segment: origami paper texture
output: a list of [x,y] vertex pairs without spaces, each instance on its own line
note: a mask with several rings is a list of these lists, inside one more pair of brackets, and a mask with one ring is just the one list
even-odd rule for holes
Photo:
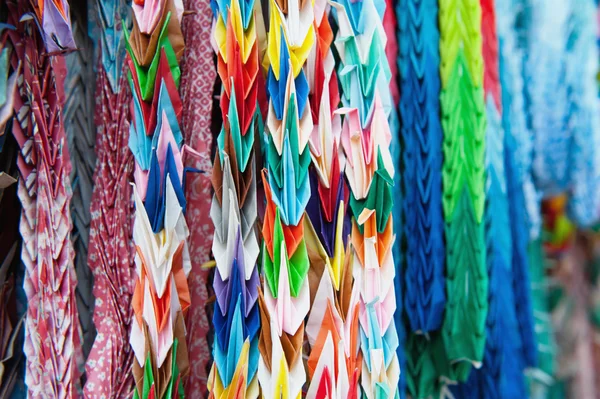
[[515,9],[520,3],[514,2],[496,1],[497,26],[499,41],[500,78],[502,89],[502,125],[505,132],[505,166],[511,225],[511,233],[513,245],[512,256],[513,286],[521,347],[521,367],[533,367],[536,363],[536,342],[531,293],[532,286],[530,282],[529,271],[528,243],[539,235],[539,202],[538,195],[531,176],[532,158],[532,136],[526,124],[526,112],[524,98],[523,66],[524,49],[518,46],[518,16]]
[[[399,107],[400,101],[400,84],[401,78],[399,72],[400,49],[398,44],[404,41],[399,28],[399,19],[402,13],[402,3],[386,0],[386,7],[383,19],[383,25],[387,36],[386,53],[391,72],[390,89],[393,98],[394,108],[389,116],[390,128],[392,132],[400,132],[401,126]],[[397,271],[397,277],[394,281],[394,286],[396,297],[396,306],[394,317],[399,344],[396,350],[399,366],[402,371],[398,383],[398,392],[400,399],[406,398],[407,386],[406,359],[407,354],[405,350],[408,331],[405,327],[403,305],[404,295],[403,266],[405,262],[402,248],[403,244],[402,234],[398,234],[398,238],[392,247],[392,251]],[[402,152],[400,134],[392,134],[390,145],[390,151],[394,165],[401,165],[402,159]],[[403,186],[401,173],[395,173],[393,194],[396,201],[403,202]],[[392,207],[392,216],[395,221],[396,225],[404,226],[402,206]]]
[[100,47],[97,72],[96,107],[95,124],[98,128],[95,147],[97,161],[93,177],[94,183],[90,208],[91,219],[88,252],[88,264],[94,277],[94,324],[98,333],[86,362],[87,380],[83,390],[84,397],[89,399],[103,397],[124,398],[129,396],[133,385],[130,369],[133,361],[133,353],[128,342],[133,314],[130,304],[133,295],[135,278],[134,247],[131,241],[133,230],[133,193],[130,183],[134,169],[133,159],[127,146],[129,133],[130,103],[131,95],[127,87],[125,57],[122,29],[127,29],[128,5],[122,1],[97,1],[96,6],[101,35],[97,42]]
[[64,60],[60,57],[52,59],[40,56],[44,53],[42,35],[30,20],[21,20],[22,15],[32,11],[27,4],[9,2],[9,22],[18,29],[8,33],[15,51],[11,63],[15,68],[21,62],[23,67],[14,101],[14,108],[19,117],[13,125],[13,133],[21,149],[18,163],[20,174],[18,194],[23,206],[19,230],[24,240],[21,256],[26,268],[24,284],[28,305],[25,321],[25,336],[24,351],[27,358],[25,380],[29,396],[34,398],[48,396],[60,398],[76,395],[79,375],[78,365],[82,362],[80,336],[75,295],[76,277],[73,265],[73,250],[69,235],[72,225],[70,211],[71,189],[69,175],[71,167],[62,120],[60,116],[64,93],[60,90],[64,77]]
[[[20,269],[21,264],[19,254],[20,237],[18,233],[20,214],[20,207],[17,196],[17,184],[4,189],[0,199],[0,217],[3,222],[0,228],[0,321],[1,327],[0,332],[0,396],[9,397],[13,394],[18,394],[19,390],[15,389],[16,381],[22,377],[20,371],[25,360],[22,348],[23,341],[24,313],[20,308],[19,304],[21,293],[18,286]],[[17,151],[12,151],[12,161],[16,160]],[[8,145],[3,149],[8,150]],[[5,156],[4,151],[0,155]]]
[[58,54],[68,52],[76,49],[76,44],[73,36],[69,3],[65,0],[37,0],[39,1],[30,0],[29,2],[37,18],[36,22],[42,33],[46,49],[49,54]]
[[439,96],[440,89],[439,70],[439,34],[437,26],[437,2],[404,1],[399,7],[400,33],[407,43],[401,49],[399,61],[402,93],[400,109],[404,147],[402,158],[405,172],[403,176],[404,194],[402,207],[404,211],[404,232],[407,242],[404,303],[411,330],[424,333],[438,329],[441,325],[446,300],[444,270],[445,254],[443,235],[442,191],[442,128],[439,116],[440,109]]
[[[129,340],[134,353],[133,374],[135,386],[133,398],[172,397],[184,397],[183,383],[189,371],[189,365],[184,318],[191,301],[187,279],[192,267],[187,240],[190,233],[185,219],[186,205],[184,189],[184,173],[195,173],[184,169],[183,154],[183,136],[180,126],[182,106],[178,91],[180,74],[179,61],[183,51],[183,40],[178,1],[133,4],[135,20],[131,32],[124,32],[127,43],[129,73],[128,78],[132,91],[133,116],[129,147],[135,158],[136,168],[134,189],[135,213],[133,240],[136,250],[135,261],[137,277],[131,304],[135,315]],[[161,16],[155,25],[153,15]]]
[[600,214],[600,156],[592,149],[600,144],[600,118],[597,111],[599,104],[597,92],[594,88],[595,79],[598,71],[598,61],[599,57],[596,39],[597,27],[597,19],[594,14],[596,4],[591,1],[571,1],[570,17],[568,23],[569,29],[569,36],[574,38],[567,43],[567,61],[565,81],[570,92],[568,118],[565,122],[567,130],[571,131],[572,141],[572,149],[570,175],[572,190],[569,206],[569,214],[575,223],[582,226],[589,226],[598,221]]
[[[258,216],[255,138],[262,134],[262,117],[258,99],[264,98],[264,84],[261,79],[256,18],[253,14],[254,2],[241,3],[237,0],[214,3],[214,39],[218,62],[218,72],[222,85],[221,98],[222,128],[217,140],[217,152],[213,167],[212,181],[215,193],[213,197],[210,214],[215,227],[212,250],[216,265],[213,287],[216,297],[213,316],[215,335],[213,346],[213,363],[208,385],[211,397],[226,398],[234,394],[255,399],[259,395],[258,384],[260,376],[259,355],[259,335],[261,320],[258,299],[261,284],[257,266],[260,248],[255,226]],[[269,257],[263,251],[263,257]]]
[[459,381],[466,380],[472,363],[478,368],[483,358],[485,343],[485,324],[488,307],[487,301],[488,285],[483,216],[485,200],[485,132],[486,120],[483,87],[483,66],[481,50],[481,8],[478,1],[467,1],[460,4],[450,1],[441,1],[439,5],[440,25],[440,74],[442,86],[440,97],[442,116],[444,160],[442,173],[447,265],[446,280],[447,304],[442,329],[442,334],[448,357]]
[[[583,142],[596,143],[598,139],[596,127],[598,123],[596,115],[585,110],[597,107],[597,96],[589,89],[592,77],[597,69],[597,59],[592,56],[586,59],[588,63],[575,61],[580,53],[588,54],[598,52],[594,45],[593,11],[589,2],[565,2],[554,8],[550,7],[543,1],[529,1],[520,26],[529,32],[525,47],[524,67],[526,84],[526,110],[531,116],[527,123],[533,137],[533,173],[536,187],[544,197],[554,196],[568,189],[572,198],[569,209],[575,222],[586,226],[598,219],[598,206],[594,202],[598,197],[598,157]],[[582,118],[583,114],[591,116]]]
[[263,173],[263,185],[267,202],[263,224],[263,266],[264,284],[259,303],[261,311],[261,332],[259,340],[260,355],[258,370],[258,381],[265,397],[282,395],[286,397],[297,398],[301,393],[306,376],[302,359],[302,339],[304,332],[304,320],[310,308],[310,290],[307,276],[310,266],[306,240],[305,212],[311,197],[311,189],[309,167],[311,163],[311,152],[309,144],[314,124],[309,97],[309,79],[312,72],[308,60],[318,38],[315,32],[315,13],[323,13],[322,4],[303,1],[276,2],[271,0],[268,15],[269,27],[266,42],[261,40],[262,32],[257,28],[258,43],[266,43],[262,64],[267,77],[266,85],[269,98],[265,125],[267,130],[264,140],[264,157],[266,169]]
[[350,190],[349,208],[352,219],[352,266],[355,283],[360,292],[359,332],[362,358],[361,389],[365,397],[393,397],[397,395],[400,370],[396,350],[399,344],[394,319],[396,303],[394,280],[396,274],[392,249],[395,238],[391,213],[394,198],[392,194],[395,173],[390,148],[392,137],[388,120],[392,107],[389,83],[391,74],[385,52],[386,38],[382,23],[385,7],[385,2],[367,0],[355,3],[342,1],[331,3],[336,12],[339,29],[334,42],[341,59],[338,69],[344,107],[337,111],[343,118],[341,133],[341,145],[346,158],[345,171]]
[[[565,129],[564,123],[568,106],[567,85],[559,84],[556,79],[563,79],[566,73],[565,56],[570,2],[564,2],[554,7],[547,7],[547,3],[540,1],[529,1],[527,5],[527,11],[522,19],[524,27],[529,32],[528,39],[525,45],[524,62],[523,66],[526,80],[525,91],[527,97],[526,110],[531,117],[528,125],[533,137],[533,173],[537,189],[545,196],[560,193],[569,183],[569,150],[565,144],[572,139],[572,131]],[[545,41],[539,41],[542,36]],[[553,94],[546,98],[549,93]]]
[[92,292],[93,283],[92,274],[87,264],[89,240],[90,216],[90,206],[93,188],[93,176],[96,159],[94,148],[96,141],[96,131],[94,125],[94,112],[95,100],[93,90],[95,80],[93,72],[93,46],[87,35],[87,30],[84,23],[86,17],[74,13],[73,28],[75,41],[82,50],[68,54],[65,58],[67,69],[67,75],[65,83],[66,98],[63,110],[65,129],[72,165],[71,178],[73,191],[72,206],[73,229],[72,234],[75,250],[75,268],[78,284],[76,289],[79,318],[83,334],[82,348],[85,359],[90,352],[95,336],[95,329],[92,321],[94,298]]
[[521,339],[516,315],[515,298],[511,282],[513,277],[511,263],[513,251],[510,224],[509,202],[506,181],[505,155],[506,150],[501,118],[503,112],[498,62],[498,37],[496,31],[496,20],[494,1],[482,0],[481,4],[482,10],[482,27],[483,55],[485,66],[484,79],[487,121],[486,134],[486,185],[487,189],[485,215],[487,253],[486,258],[489,282],[488,302],[489,306],[486,323],[486,333],[487,337],[482,367],[471,371],[468,381],[455,387],[452,391],[463,397],[526,397]]

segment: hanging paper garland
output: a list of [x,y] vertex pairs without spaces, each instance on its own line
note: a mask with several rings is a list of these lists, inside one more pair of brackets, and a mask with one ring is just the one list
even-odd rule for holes
[[81,358],[80,333],[75,296],[76,278],[73,263],[73,250],[69,235],[72,225],[70,210],[71,186],[69,177],[71,166],[61,114],[64,93],[60,90],[63,84],[64,60],[60,57],[46,57],[42,34],[35,25],[40,23],[31,19],[22,19],[24,14],[32,11],[27,4],[8,2],[9,23],[18,29],[9,33],[14,50],[11,62],[13,68],[21,73],[13,104],[17,117],[13,124],[13,134],[21,148],[18,163],[20,175],[18,193],[22,206],[20,229],[23,240],[21,258],[26,267],[24,285],[27,299],[24,352],[27,358],[25,382],[28,390],[28,396],[34,398],[76,396]]
[[76,289],[79,318],[83,334],[83,353],[86,358],[90,351],[95,335],[95,329],[92,323],[93,307],[94,298],[92,292],[92,275],[87,264],[90,221],[90,205],[93,188],[93,174],[96,161],[96,155],[94,149],[96,142],[96,133],[94,124],[93,65],[94,54],[93,46],[82,21],[85,16],[76,15],[73,20],[74,36],[81,50],[70,53],[65,57],[67,73],[65,84],[64,123],[73,169],[70,177],[73,184],[72,212],[73,224],[72,234],[75,250],[75,269],[77,276],[78,284]]
[[331,47],[334,36],[328,17],[331,11],[325,1],[315,1],[314,23],[316,40],[308,58],[307,71],[310,90],[309,97],[313,120],[315,124],[309,143],[313,166],[310,170],[311,194],[304,221],[306,242],[310,260],[309,276],[311,299],[310,311],[306,327],[306,332],[311,351],[307,361],[309,381],[307,398],[319,398],[329,395],[333,398],[357,397],[362,366],[359,351],[359,291],[352,274],[352,256],[346,252],[350,227],[347,211],[349,192],[343,173],[346,161],[341,148],[341,117],[337,109],[340,102],[334,56]]
[[569,40],[567,46],[565,83],[569,91],[566,127],[572,138],[570,175],[572,190],[569,205],[569,212],[575,223],[584,226],[590,226],[598,220],[600,209],[600,155],[596,149],[600,147],[600,117],[598,112],[599,104],[595,82],[598,66],[599,57],[596,42],[597,18],[595,14],[596,2],[589,0],[578,1],[570,0],[571,10],[568,24],[569,28]]
[[128,29],[131,22],[129,8],[124,0],[97,1],[95,5],[98,15],[99,31],[98,44],[100,48],[97,70],[97,88],[95,124],[98,128],[95,146],[97,160],[94,175],[94,186],[90,208],[91,217],[88,265],[94,276],[93,294],[96,299],[94,309],[94,322],[97,332],[96,338],[86,361],[86,382],[83,395],[90,399],[105,397],[116,398],[125,398],[129,396],[133,385],[133,379],[130,370],[133,360],[133,352],[128,342],[133,314],[131,303],[135,282],[133,232],[133,192],[130,183],[133,176],[134,164],[128,145],[131,94],[128,87],[126,72],[124,30]]
[[386,38],[382,23],[386,2],[366,0],[357,2],[342,1],[330,3],[336,10],[338,29],[335,41],[335,46],[340,57],[338,71],[344,107],[339,112],[343,117],[341,140],[346,159],[345,172],[351,192],[349,206],[352,218],[351,251],[347,254],[351,259],[355,284],[360,289],[360,327],[362,363],[361,384],[363,394],[370,398],[379,396],[394,397],[397,393],[400,370],[396,349],[399,343],[394,320],[396,301],[394,285],[395,271],[394,259],[391,251],[395,238],[392,217],[394,167],[390,151],[391,134],[388,123],[388,116],[392,108],[392,103],[389,85],[391,74],[385,52]]
[[442,89],[440,96],[444,136],[443,193],[447,260],[446,287],[448,301],[442,329],[442,336],[453,376],[447,376],[452,380],[464,381],[468,376],[471,364],[480,365],[483,358],[485,342],[485,322],[488,309],[487,297],[488,289],[483,215],[485,200],[484,182],[485,170],[485,131],[486,121],[483,88],[483,66],[481,50],[481,8],[477,0],[468,0],[457,2],[450,0],[441,0],[439,4],[440,42],[440,70]]
[[439,94],[440,89],[439,68],[439,34],[437,26],[437,0],[424,1],[404,0],[399,8],[400,33],[407,42],[401,47],[400,60],[401,89],[402,95],[400,104],[401,132],[404,145],[403,158],[404,172],[403,176],[404,190],[403,204],[404,216],[404,232],[407,244],[404,303],[411,330],[421,333],[437,330],[441,325],[446,300],[444,272],[445,250],[443,236],[442,191],[442,129],[440,121]]
[[484,70],[484,79],[487,121],[486,134],[486,196],[485,219],[487,252],[486,257],[489,282],[488,301],[489,305],[486,323],[486,343],[482,367],[471,371],[468,381],[458,385],[454,391],[459,397],[470,398],[489,398],[526,397],[520,351],[521,347],[515,308],[515,301],[511,282],[513,273],[511,269],[512,249],[512,241],[505,169],[505,146],[504,131],[501,124],[502,110],[498,60],[498,42],[496,30],[496,19],[493,0],[481,0]]
[[183,189],[184,170],[182,161],[183,137],[180,127],[182,104],[178,92],[180,76],[179,64],[184,45],[180,26],[183,10],[179,2],[168,0],[157,6],[151,2],[132,5],[134,17],[132,33],[125,31],[127,43],[129,72],[128,77],[132,92],[133,120],[130,126],[129,146],[135,158],[135,217],[133,237],[136,248],[135,260],[137,276],[132,303],[134,314],[130,341],[135,355],[133,373],[136,386],[133,398],[183,397],[183,379],[187,374],[189,366],[185,334],[184,315],[191,302],[187,279],[191,266],[187,241],[189,231],[184,217],[186,206]]
[[262,128],[262,118],[258,104],[259,91],[264,90],[258,77],[260,73],[258,41],[252,3],[240,4],[238,0],[233,0],[226,5],[219,3],[213,11],[216,20],[215,37],[219,76],[222,82],[221,109],[224,124],[217,140],[218,149],[213,168],[213,187],[215,191],[211,209],[211,217],[215,226],[215,232],[212,249],[216,262],[216,268],[213,286],[217,299],[214,306],[213,321],[215,336],[213,347],[214,360],[208,386],[214,398],[227,398],[236,395],[252,398],[258,397],[259,392],[257,375],[260,316],[257,300],[260,281],[257,266],[259,247],[255,226],[257,219],[257,199],[255,153],[255,138]]
[[520,0],[496,1],[497,23],[499,46],[500,79],[502,91],[502,126],[505,132],[505,165],[512,243],[512,284],[514,295],[518,335],[511,339],[516,352],[511,358],[515,363],[507,366],[508,372],[515,373],[510,385],[518,392],[523,389],[520,374],[525,367],[532,367],[536,364],[534,326],[530,294],[531,287],[529,275],[529,261],[527,252],[528,242],[538,234],[539,226],[539,206],[536,190],[531,177],[532,158],[531,154],[532,138],[526,124],[526,120],[522,72],[523,52],[518,46],[516,29],[517,21],[517,11],[522,5]]
[[190,150],[183,154],[184,169],[195,172],[186,174],[184,188],[186,200],[186,221],[190,229],[188,244],[192,266],[188,280],[191,304],[186,319],[186,333],[190,366],[189,376],[185,385],[186,398],[206,397],[208,378],[212,361],[210,346],[213,336],[210,316],[212,305],[209,301],[212,294],[210,287],[211,269],[202,266],[210,260],[213,237],[213,225],[210,215],[212,192],[211,178],[213,137],[211,127],[215,104],[213,100],[213,89],[217,75],[213,58],[211,25],[213,18],[209,2],[205,0],[184,0],[183,4],[186,11],[182,26],[182,31],[186,45],[181,67],[181,76],[180,93],[183,106],[181,118],[181,125],[186,145]]
[[264,241],[262,250],[264,282],[263,292],[259,296],[261,316],[260,354],[258,377],[264,397],[299,397],[306,378],[302,356],[302,345],[304,337],[304,319],[310,308],[309,282],[307,277],[309,262],[303,223],[304,213],[311,194],[310,181],[308,170],[311,159],[308,143],[313,127],[311,105],[308,100],[309,85],[303,67],[315,42],[313,5],[311,1],[276,1],[269,2],[269,24],[266,54],[262,62],[267,74],[267,91],[270,98],[266,123],[267,132],[265,153],[266,169],[263,173],[263,183],[267,204],[262,229]]

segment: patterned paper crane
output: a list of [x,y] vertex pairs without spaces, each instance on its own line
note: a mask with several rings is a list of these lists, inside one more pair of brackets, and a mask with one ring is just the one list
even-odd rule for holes
[[[11,66],[20,73],[13,104],[16,116],[12,132],[21,148],[18,161],[19,172],[18,193],[22,206],[20,229],[23,240],[21,258],[25,266],[24,286],[27,299],[24,351],[27,359],[25,381],[30,398],[66,398],[77,396],[79,367],[82,362],[80,340],[81,334],[77,312],[75,289],[77,283],[73,261],[74,256],[70,235],[72,225],[70,206],[72,196],[70,178],[71,166],[62,117],[64,60],[60,57],[48,57],[42,36],[47,36],[48,30],[40,32],[40,13],[32,18],[22,18],[25,14],[34,11],[27,2],[8,2],[9,23],[17,29],[8,33],[14,49]],[[49,2],[39,2],[49,9]]]
[[124,33],[131,23],[130,12],[127,3],[122,0],[96,1],[94,5],[99,37],[97,37],[99,58],[96,73],[96,107],[95,124],[98,128],[95,144],[97,162],[94,173],[94,189],[92,195],[90,209],[91,220],[88,253],[88,265],[94,277],[93,294],[95,298],[94,321],[97,334],[86,362],[86,382],[83,392],[85,398],[92,399],[106,398],[123,399],[129,396],[133,386],[133,381],[130,371],[133,360],[133,352],[128,342],[133,318],[133,312],[130,304],[134,289],[135,276],[134,261],[134,247],[131,241],[133,230],[133,192],[130,183],[133,177],[133,159],[128,146],[131,95],[127,80]]

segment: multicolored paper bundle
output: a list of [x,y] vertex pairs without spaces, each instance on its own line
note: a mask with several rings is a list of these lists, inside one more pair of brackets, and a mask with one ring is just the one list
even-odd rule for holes
[[178,91],[180,76],[179,64],[184,47],[181,25],[183,10],[181,3],[173,0],[158,2],[136,2],[132,5],[134,17],[132,32],[124,32],[127,43],[129,72],[128,77],[132,94],[133,121],[130,126],[129,147],[135,158],[134,184],[135,212],[133,239],[136,250],[135,260],[137,276],[132,302],[134,317],[130,339],[134,354],[133,372],[135,383],[134,398],[184,397],[183,379],[187,374],[189,366],[185,334],[184,315],[190,304],[190,294],[187,281],[191,263],[187,242],[189,231],[184,216],[186,204],[183,188],[184,171],[181,153],[185,152],[180,124],[182,105]]
[[341,115],[338,108],[340,101],[335,61],[331,47],[334,37],[329,20],[331,9],[325,1],[316,1],[314,10],[316,42],[309,55],[306,68],[308,79],[310,108],[314,125],[309,144],[312,160],[312,166],[309,171],[311,183],[311,194],[304,223],[306,243],[310,261],[309,278],[311,303],[306,329],[310,350],[307,363],[309,380],[307,398],[355,398],[359,396],[359,379],[362,368],[362,357],[360,353],[359,316],[359,285],[354,283],[352,255],[348,253],[348,242],[350,231],[350,220],[348,216],[349,189],[344,176],[346,161],[342,148],[342,132]]
[[223,125],[217,140],[218,148],[213,167],[212,181],[215,192],[210,212],[215,228],[212,250],[216,263],[213,286],[216,297],[213,316],[215,335],[212,352],[214,359],[208,384],[212,398],[246,397],[255,399],[259,394],[257,371],[259,366],[259,334],[261,313],[258,302],[260,282],[257,265],[260,248],[256,230],[257,214],[256,146],[263,127],[259,101],[264,95],[259,57],[258,23],[254,14],[254,2],[249,3],[233,0],[214,4],[214,36],[218,61],[218,73],[222,83],[220,102]]
[[307,75],[303,68],[316,41],[314,22],[315,10],[311,1],[288,1],[269,2],[269,24],[266,53],[262,63],[267,75],[267,92],[269,99],[266,127],[265,171],[263,171],[263,183],[267,204],[262,229],[264,241],[262,249],[264,284],[259,300],[261,311],[261,332],[259,346],[261,354],[258,371],[258,379],[264,397],[299,397],[306,379],[302,355],[302,348],[304,337],[304,319],[308,313],[310,305],[310,293],[307,275],[310,266],[305,237],[304,213],[311,195],[309,168],[311,157],[308,141],[313,130],[313,124]]
[[486,267],[486,248],[484,235],[485,175],[485,133],[486,119],[483,86],[483,72],[484,68],[481,50],[481,6],[477,0],[441,0],[439,4],[440,44],[440,72],[442,87],[440,96],[442,115],[444,161],[442,174],[443,180],[443,200],[446,242],[446,290],[448,300],[442,328],[442,336],[450,365],[450,380],[466,381],[472,364],[478,367],[483,359],[486,336],[485,324],[488,307],[488,277]]
[[342,1],[330,3],[337,13],[338,31],[335,40],[335,46],[340,58],[338,73],[344,107],[338,111],[343,117],[341,137],[342,148],[346,157],[345,172],[351,192],[349,203],[350,214],[352,218],[351,249],[347,255],[352,263],[354,284],[359,290],[359,311],[361,352],[362,356],[361,386],[363,394],[368,398],[396,396],[400,370],[396,351],[398,340],[394,319],[396,303],[394,280],[396,273],[392,249],[395,238],[392,219],[394,167],[390,151],[391,133],[387,118],[393,107],[389,87],[391,74],[385,52],[386,38],[382,23],[385,10],[385,1],[364,0],[358,2]]
[[134,246],[132,241],[133,227],[133,192],[130,182],[133,178],[134,162],[128,146],[130,122],[130,109],[131,95],[128,86],[125,61],[126,51],[123,31],[129,29],[131,24],[130,11],[127,3],[121,0],[95,1],[96,22],[100,36],[96,38],[99,48],[96,75],[96,113],[94,123],[98,128],[95,145],[97,159],[94,174],[94,186],[90,207],[91,220],[88,253],[88,265],[94,277],[93,294],[95,298],[93,319],[97,334],[86,362],[86,383],[82,394],[89,399],[129,397],[134,382],[130,371],[133,360],[133,352],[129,343],[133,312],[131,305],[135,281]]
[[78,321],[75,291],[77,282],[73,262],[74,255],[70,237],[72,222],[70,211],[71,186],[69,177],[71,166],[62,117],[64,61],[61,57],[46,58],[42,34],[37,28],[35,20],[21,17],[32,10],[25,2],[8,2],[9,23],[17,29],[8,33],[14,50],[10,66],[20,74],[13,104],[16,116],[12,131],[21,149],[17,163],[20,174],[18,192],[22,205],[20,230],[23,240],[21,258],[25,266],[24,286],[27,298],[24,352],[27,358],[25,380],[30,398],[52,397],[63,398],[75,396],[78,388],[79,368],[82,361],[80,341],[81,333]]

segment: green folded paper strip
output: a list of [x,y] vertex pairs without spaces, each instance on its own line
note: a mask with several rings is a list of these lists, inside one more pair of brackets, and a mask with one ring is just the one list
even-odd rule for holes
[[485,226],[483,220],[485,201],[485,138],[486,118],[483,85],[483,66],[481,27],[481,7],[478,0],[440,0],[439,5],[440,42],[442,90],[440,96],[442,115],[444,164],[443,169],[443,204],[445,223],[447,266],[446,288],[448,301],[441,334],[447,360],[445,366],[439,365],[438,372],[444,380],[465,381],[468,377],[472,365],[478,366],[483,360],[486,339],[485,328],[488,306],[488,280],[486,264]]

